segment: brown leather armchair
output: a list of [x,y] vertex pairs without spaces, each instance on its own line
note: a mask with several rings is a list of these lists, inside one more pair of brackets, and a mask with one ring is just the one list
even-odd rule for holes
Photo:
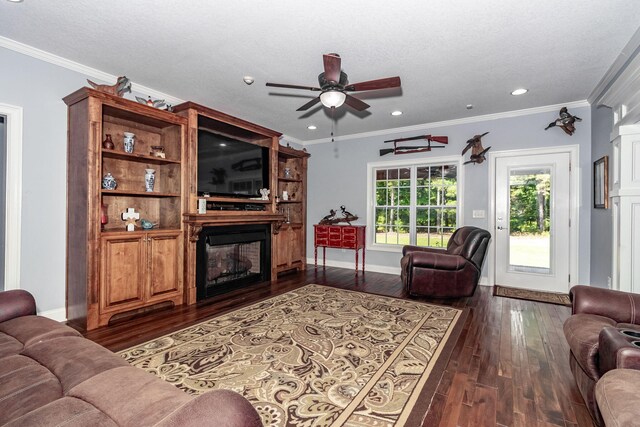
[[474,292],[480,277],[482,266],[491,236],[488,231],[473,226],[466,226],[458,229],[454,232],[449,241],[446,249],[420,247],[407,245],[403,249],[403,257],[401,261],[401,281],[411,295],[448,298],[472,296]]
[[570,367],[576,382],[577,387],[584,400],[587,407],[597,425],[604,425],[596,399],[595,386],[605,373],[623,368],[640,370],[640,349],[637,344],[640,340],[640,295],[636,294],[580,285],[571,288],[570,295],[572,302],[572,314],[564,323],[563,330],[570,349]]

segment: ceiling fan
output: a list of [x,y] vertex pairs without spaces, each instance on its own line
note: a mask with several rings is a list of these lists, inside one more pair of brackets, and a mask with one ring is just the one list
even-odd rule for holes
[[346,93],[347,92],[353,92],[384,89],[400,87],[401,83],[399,76],[374,80],[351,84],[349,84],[347,74],[341,70],[341,57],[336,53],[323,54],[324,72],[318,75],[319,87],[315,87],[285,84],[271,83],[266,83],[266,86],[273,87],[307,90],[321,92],[320,95],[297,109],[297,111],[305,111],[319,102],[325,106],[331,108],[335,108],[339,107],[345,103],[356,110],[361,111],[365,110],[371,106],[357,98]]

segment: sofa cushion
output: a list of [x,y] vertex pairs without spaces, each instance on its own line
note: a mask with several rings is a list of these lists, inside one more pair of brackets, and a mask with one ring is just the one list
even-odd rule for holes
[[98,374],[70,390],[68,396],[79,398],[93,405],[113,419],[119,426],[130,426],[154,425],[177,409],[194,399],[186,393],[178,391],[175,386],[163,381],[141,369],[128,366],[120,367]]
[[41,341],[63,336],[82,336],[79,332],[63,324],[44,317],[31,315],[16,318],[0,323],[0,332],[10,336],[20,342],[25,347]]
[[575,314],[568,318],[565,322],[563,327],[565,336],[573,355],[586,374],[594,380],[599,379],[598,366],[598,341],[600,331],[606,326],[615,326],[616,322],[609,318],[591,314]]
[[640,371],[631,369],[616,369],[606,373],[598,382],[595,387],[595,392],[598,405],[601,414],[606,426],[627,426],[638,425],[638,418],[639,416],[637,396],[640,391]]
[[51,371],[59,380],[62,386],[63,392],[66,395],[70,389],[99,373],[115,368],[129,365],[125,360],[115,355],[110,351],[91,341],[81,337],[71,336],[73,337],[62,337],[40,342],[24,349],[23,354],[32,358]]
[[14,355],[3,358],[0,364],[0,382],[2,386],[0,390],[0,425],[62,397],[62,391],[59,381],[49,370],[27,357],[20,355]]
[[158,427],[174,427],[178,426],[185,427],[199,427],[208,425],[211,421],[211,413],[216,413],[216,418],[215,423],[216,427],[233,427],[237,426],[248,427],[262,427],[263,425],[258,413],[251,403],[239,394],[229,390],[213,390],[198,396],[188,402],[178,410],[169,415],[159,423]]
[[13,355],[19,354],[23,347],[23,344],[10,335],[0,332],[0,359],[8,356]]
[[10,422],[2,427],[21,427],[28,426],[51,427],[55,426],[76,427],[83,427],[87,426],[98,427],[115,427],[118,425],[106,415],[90,404],[78,399],[69,397],[63,397],[30,412]]

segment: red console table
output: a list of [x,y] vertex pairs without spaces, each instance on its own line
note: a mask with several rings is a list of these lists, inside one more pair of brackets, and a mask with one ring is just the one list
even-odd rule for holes
[[362,225],[320,225],[316,224],[314,227],[314,255],[315,265],[317,268],[317,254],[319,246],[323,248],[323,266],[324,268],[326,257],[326,248],[355,249],[355,267],[356,275],[358,272],[358,250],[362,248],[362,270],[364,273],[365,267],[365,230],[366,226]]

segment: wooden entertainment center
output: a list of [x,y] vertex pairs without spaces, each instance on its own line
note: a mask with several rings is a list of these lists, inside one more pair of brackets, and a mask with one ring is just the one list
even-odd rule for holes
[[[146,311],[159,305],[192,304],[196,302],[196,243],[202,230],[208,227],[255,224],[266,224],[271,228],[270,267],[267,278],[276,282],[278,274],[306,267],[306,176],[308,152],[279,145],[280,133],[191,102],[179,105],[169,112],[88,88],[82,88],[64,98],[69,110],[68,119],[67,319],[69,323],[80,329],[90,330],[108,324],[113,319]],[[271,192],[267,200],[217,196],[204,197],[198,193],[197,184],[199,123],[218,134],[266,148],[268,152],[268,186]],[[121,214],[132,207],[140,217],[155,225],[150,229],[143,229],[137,221],[134,231],[127,231]],[[123,151],[124,132],[135,133],[135,144],[133,153]],[[222,205],[229,210],[210,210],[198,214],[198,198],[210,204]],[[148,168],[156,171],[153,191],[145,191],[145,172]],[[107,173],[112,174],[118,184],[115,189],[103,189],[102,180]],[[116,147],[104,149],[103,144],[108,133]],[[154,155],[152,147],[163,147],[165,157]],[[282,200],[285,190],[289,198]]]

